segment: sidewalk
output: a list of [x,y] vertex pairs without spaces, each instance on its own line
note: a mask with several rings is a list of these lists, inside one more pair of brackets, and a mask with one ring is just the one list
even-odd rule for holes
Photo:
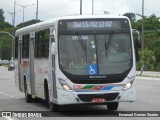
[[140,75],[141,71],[136,71],[136,76],[137,74],[136,78],[138,79],[142,79],[145,80],[143,79],[148,80],[160,80],[160,72],[148,71],[143,71],[142,75]]

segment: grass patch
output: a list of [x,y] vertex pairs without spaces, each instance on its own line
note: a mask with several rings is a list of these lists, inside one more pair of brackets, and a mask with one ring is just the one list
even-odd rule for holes
[[6,64],[1,65],[4,67],[8,67],[8,65]]

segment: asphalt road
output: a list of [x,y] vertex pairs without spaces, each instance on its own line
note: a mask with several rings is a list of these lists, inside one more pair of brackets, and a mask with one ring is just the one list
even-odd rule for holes
[[[93,117],[91,116],[97,117],[101,117],[112,116],[118,112],[110,112],[105,110],[107,110],[106,106],[102,105],[90,106],[92,105],[85,105],[67,106],[63,107],[61,112],[50,112],[45,106],[42,102],[32,103],[26,103],[24,97],[24,93],[19,92],[17,88],[15,86],[14,76],[14,72],[12,71],[8,71],[7,68],[1,67],[0,68],[0,111],[49,111],[42,114],[46,116],[64,117],[83,117],[88,117],[86,116]],[[147,80],[137,80],[137,89],[136,102],[132,103],[120,103],[119,106],[118,111],[160,111],[160,81],[158,80],[151,80],[150,78]],[[21,120],[26,119],[24,118],[17,118]],[[72,118],[68,119],[72,120]],[[130,118],[134,120],[136,119]],[[50,119],[52,118],[47,118]],[[58,117],[57,120],[59,119]]]

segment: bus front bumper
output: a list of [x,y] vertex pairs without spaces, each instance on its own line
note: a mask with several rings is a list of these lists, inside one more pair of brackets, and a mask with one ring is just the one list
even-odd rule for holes
[[[86,92],[82,92],[68,91],[61,89],[56,89],[58,90],[57,92],[59,93],[57,97],[58,101],[58,104],[61,105],[78,104],[107,104],[109,102],[134,102],[135,100],[135,86],[131,87],[130,89],[117,91],[98,91]],[[97,99],[98,101],[98,99],[102,100],[102,99],[105,101],[99,101],[93,102],[93,99]]]

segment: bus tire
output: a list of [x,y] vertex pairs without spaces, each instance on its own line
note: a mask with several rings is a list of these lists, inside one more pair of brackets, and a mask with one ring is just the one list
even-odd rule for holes
[[50,103],[49,97],[49,93],[47,81],[45,81],[44,84],[44,89],[45,97],[45,101],[46,107],[50,109],[50,111],[59,111],[60,110],[60,106],[51,102]]
[[119,102],[112,102],[107,104],[107,109],[110,110],[117,110],[118,108]]
[[49,105],[50,111],[55,112],[60,111],[60,105],[58,105],[52,102],[51,101]]
[[48,109],[49,107],[49,96],[48,85],[46,81],[44,83],[44,88],[45,100],[45,104]]
[[28,93],[26,81],[24,81],[24,87],[25,99],[27,103],[31,103],[32,101],[32,96],[29,94]]

